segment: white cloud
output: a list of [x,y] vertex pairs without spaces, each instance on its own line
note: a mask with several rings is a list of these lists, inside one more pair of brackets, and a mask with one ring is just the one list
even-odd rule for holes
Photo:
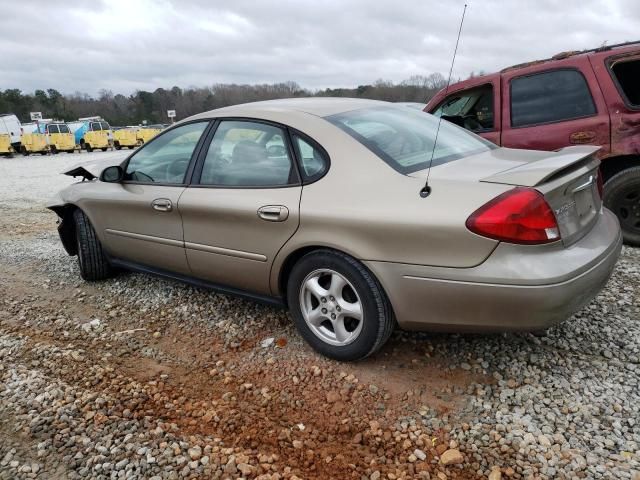
[[[379,78],[399,81],[415,74],[447,73],[464,0],[329,0],[322,2],[306,0],[236,1],[186,0],[107,0],[102,2],[25,0],[5,5],[0,21],[0,57],[3,63],[0,88],[19,88],[27,92],[39,88],[55,88],[63,92],[83,91],[92,94],[103,88],[123,93],[160,87],[209,85],[221,82],[252,83],[293,80],[309,88],[348,86],[369,83]],[[561,51],[576,50],[635,39],[640,18],[640,3],[636,0],[521,0],[514,3],[496,0],[470,0],[453,77],[465,77],[472,71],[494,71],[514,63],[548,57]]]

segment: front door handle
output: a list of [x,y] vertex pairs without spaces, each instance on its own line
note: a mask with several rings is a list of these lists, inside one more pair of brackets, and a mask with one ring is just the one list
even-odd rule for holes
[[268,221],[277,222],[281,222],[286,220],[289,215],[289,211],[287,207],[279,205],[268,205],[259,208],[257,212],[258,216],[262,219]]
[[171,200],[164,198],[154,199],[151,205],[154,210],[162,212],[168,212],[172,211],[172,204]]

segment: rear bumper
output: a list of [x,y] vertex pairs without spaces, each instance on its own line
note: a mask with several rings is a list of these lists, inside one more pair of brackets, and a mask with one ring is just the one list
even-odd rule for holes
[[566,249],[563,245],[522,246],[501,243],[485,262],[477,267],[465,269],[446,268],[380,262],[365,262],[381,282],[393,306],[399,325],[408,330],[485,331],[532,330],[544,329],[565,319],[591,301],[608,281],[620,253],[622,240],[617,218],[604,208],[597,223],[587,235]]

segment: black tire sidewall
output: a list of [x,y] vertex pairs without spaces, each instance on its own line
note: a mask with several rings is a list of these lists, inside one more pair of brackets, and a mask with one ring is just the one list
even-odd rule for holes
[[[333,359],[343,361],[351,361],[361,359],[369,355],[376,348],[384,320],[384,309],[382,293],[374,278],[361,265],[357,266],[346,258],[327,250],[314,252],[305,256],[294,266],[287,283],[287,298],[290,311],[297,329],[306,341],[318,352]],[[326,343],[314,334],[305,321],[301,311],[299,296],[303,281],[308,274],[318,269],[331,269],[343,275],[355,288],[362,304],[364,314],[363,319],[362,331],[354,341],[344,346],[334,346]]]
[[[621,194],[623,189],[628,187],[630,182],[636,185],[640,191],[640,166],[622,171],[615,175],[607,181],[604,187],[603,204],[608,208],[617,216],[617,210],[615,207],[616,198]],[[633,232],[624,228],[624,224],[620,221],[624,242],[629,245],[640,246],[640,233]]]

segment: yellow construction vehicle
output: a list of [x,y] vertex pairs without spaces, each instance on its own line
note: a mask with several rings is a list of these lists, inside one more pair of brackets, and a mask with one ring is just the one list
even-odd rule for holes
[[70,129],[74,132],[76,144],[89,152],[95,149],[101,149],[104,151],[113,146],[113,136],[111,128],[107,122],[99,117],[88,117],[86,118],[81,118],[76,122],[72,122],[68,123]]
[[0,134],[0,155],[6,155],[8,156],[15,152],[11,143],[11,138],[10,134]]
[[153,126],[146,126],[140,127],[137,131],[137,136],[138,144],[141,145],[147,142],[159,134],[162,130],[161,126],[151,125]]
[[133,149],[138,144],[137,131],[137,127],[113,127],[113,137],[114,147],[118,150],[125,148]]
[[76,146],[74,135],[66,124],[62,122],[53,122],[48,124],[43,128],[48,137],[49,148],[52,154],[56,154],[62,151],[70,153],[74,153]]
[[46,156],[49,152],[49,146],[47,137],[45,133],[41,133],[40,128],[37,123],[28,123],[22,125],[21,149],[21,153],[26,156],[35,153],[39,153]]

